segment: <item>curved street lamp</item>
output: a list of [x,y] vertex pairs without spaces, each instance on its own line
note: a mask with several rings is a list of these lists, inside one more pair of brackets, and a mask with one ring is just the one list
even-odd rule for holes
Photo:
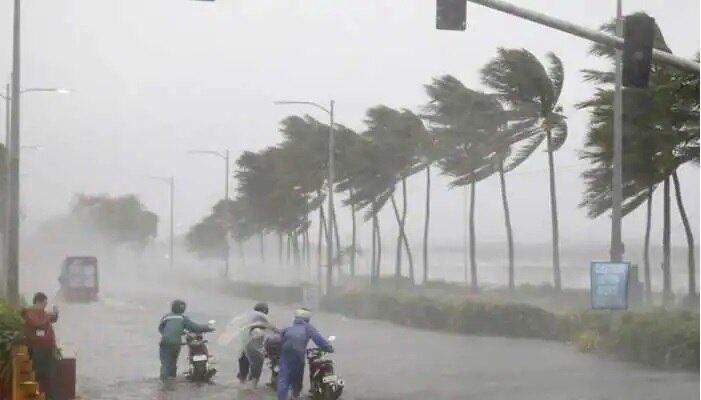
[[333,265],[333,244],[334,220],[333,216],[335,215],[333,196],[333,186],[335,179],[335,158],[334,154],[335,146],[334,121],[334,108],[335,104],[334,100],[330,100],[329,109],[317,103],[308,101],[275,101],[274,104],[279,105],[305,105],[317,108],[327,113],[330,119],[329,125],[328,184],[328,202],[329,216],[327,238],[327,272],[326,289],[327,293],[333,285],[333,275],[332,271]]
[[[217,157],[221,159],[225,162],[225,187],[224,189],[225,193],[224,200],[230,200],[229,182],[230,180],[230,152],[228,149],[222,152],[213,150],[189,150],[187,154],[198,155],[209,155]],[[230,266],[230,253],[229,238],[227,233],[225,240],[226,246],[224,277],[228,279]]]

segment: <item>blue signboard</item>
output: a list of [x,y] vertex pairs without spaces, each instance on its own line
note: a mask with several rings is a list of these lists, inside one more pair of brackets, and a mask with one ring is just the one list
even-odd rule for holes
[[628,308],[628,277],[630,269],[630,264],[623,262],[591,262],[591,301],[593,309],[624,310]]

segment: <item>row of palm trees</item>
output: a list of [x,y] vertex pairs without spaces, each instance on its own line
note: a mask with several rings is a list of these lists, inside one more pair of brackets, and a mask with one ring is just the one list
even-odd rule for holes
[[[422,257],[424,282],[429,280],[429,229],[432,169],[437,168],[451,179],[451,187],[469,186],[471,202],[469,217],[472,288],[478,288],[474,215],[477,183],[492,176],[499,176],[508,248],[508,287],[515,287],[515,260],[506,175],[517,168],[541,147],[547,152],[552,230],[553,284],[559,290],[561,286],[555,156],[568,137],[567,122],[559,102],[564,80],[564,66],[556,55],[548,54],[544,63],[526,49],[499,49],[496,56],[480,70],[486,91],[470,89],[453,76],[441,76],[424,86],[429,99],[417,112],[380,105],[367,110],[364,131],[359,133],[341,125],[333,126],[337,133],[335,192],[346,194],[343,201],[352,215],[352,241],[346,249],[341,248],[337,224],[333,223],[337,255],[346,255],[351,274],[355,274],[356,236],[356,214],[360,212],[372,225],[371,280],[379,280],[382,251],[378,214],[387,206],[391,207],[397,224],[395,276],[404,276],[404,255],[407,262],[409,279],[416,281],[414,258],[405,230],[407,215],[407,179],[421,172],[426,176],[426,207]],[[329,126],[309,116],[289,116],[281,122],[282,143],[258,152],[245,152],[237,161],[238,198],[218,204],[213,213],[194,228],[190,236],[210,225],[224,226],[239,242],[259,235],[273,233],[278,234],[280,254],[286,237],[288,252],[298,262],[310,262],[310,214],[318,213],[318,259],[321,260],[321,242],[326,236],[327,218],[337,219],[335,213],[328,214],[323,205],[327,189],[326,175]],[[689,160],[698,162],[698,79],[662,66],[654,66],[651,89],[635,96],[626,93],[627,104],[633,104],[630,99],[653,98],[654,113],[647,110],[642,117],[627,110],[635,118],[629,123],[650,128],[626,141],[624,194],[628,213],[647,200],[658,183],[672,179],[679,193],[675,169]],[[592,168],[583,174],[588,188],[582,204],[593,218],[611,209],[612,111],[611,72],[586,71],[587,78],[599,86],[593,98],[578,106],[591,111],[592,120],[582,158],[591,162]],[[688,227],[686,236],[690,238],[690,275],[694,269],[693,238]],[[594,52],[608,57],[612,50],[596,46]],[[683,221],[689,226],[679,195],[677,199]],[[650,150],[661,160],[646,164]],[[198,246],[194,238],[188,241],[195,250]],[[671,290],[665,277],[665,290]]]
[[[432,168],[438,168],[452,179],[452,186],[470,186],[472,195],[471,217],[475,214],[474,193],[479,182],[497,173],[500,177],[507,230],[509,257],[509,287],[515,286],[514,248],[505,176],[521,164],[543,144],[549,154],[551,205],[553,220],[553,262],[555,287],[561,287],[559,258],[554,155],[567,138],[567,125],[558,102],[564,79],[563,64],[554,54],[549,54],[547,66],[525,49],[500,49],[496,57],[481,70],[483,83],[493,91],[488,93],[468,88],[453,76],[441,76],[425,86],[429,101],[416,112],[379,105],[367,110],[364,132],[358,133],[342,125],[334,126],[337,133],[335,191],[346,194],[343,204],[349,208],[352,215],[352,243],[345,249],[341,248],[337,228],[332,232],[335,236],[336,254],[347,256],[351,274],[355,274],[356,236],[356,214],[360,212],[373,224],[371,278],[379,280],[382,251],[378,214],[387,206],[391,207],[398,227],[395,260],[395,275],[404,276],[405,255],[410,279],[416,281],[414,258],[405,229],[407,217],[407,179],[422,171],[426,177],[426,214],[422,260],[424,281],[429,280],[429,256],[430,182]],[[308,116],[289,116],[281,122],[282,143],[258,152],[245,152],[237,161],[238,198],[218,204],[213,213],[191,230],[190,247],[198,248],[196,232],[217,223],[223,226],[238,240],[275,232],[280,238],[280,250],[285,237],[296,260],[310,259],[310,213],[318,213],[319,229],[318,244],[325,238],[326,220],[337,216],[328,214],[323,205],[327,193],[326,170],[329,126]],[[472,287],[478,287],[476,258],[471,257]],[[474,218],[470,218],[471,246],[474,255],[475,239]]]

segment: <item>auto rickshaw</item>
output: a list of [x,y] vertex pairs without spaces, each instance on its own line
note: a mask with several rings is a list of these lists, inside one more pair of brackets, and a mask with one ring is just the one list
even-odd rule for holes
[[64,260],[59,278],[60,288],[58,296],[70,302],[88,302],[97,301],[99,286],[97,257],[81,256],[79,257],[68,257]]

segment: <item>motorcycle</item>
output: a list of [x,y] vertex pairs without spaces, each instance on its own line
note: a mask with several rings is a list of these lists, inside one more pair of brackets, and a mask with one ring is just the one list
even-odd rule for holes
[[[188,332],[185,337],[185,344],[188,348],[188,354],[189,368],[186,374],[187,379],[193,382],[204,383],[208,383],[217,372],[216,368],[211,367],[213,357],[209,352],[207,346],[208,341],[204,337],[203,333]],[[209,321],[209,325],[214,325],[215,321]]]
[[[306,349],[306,356],[309,364],[310,374],[310,393],[313,399],[324,400],[338,400],[342,394],[345,384],[344,380],[338,377],[335,372],[333,360],[328,358],[328,353],[319,348]],[[331,342],[335,341],[335,336],[331,336],[327,341]]]
[[270,382],[268,384],[273,390],[277,390],[277,384],[279,372],[280,354],[281,347],[280,336],[278,335],[274,335],[272,336],[267,336],[264,341],[265,356],[268,360],[268,366],[271,372]]

